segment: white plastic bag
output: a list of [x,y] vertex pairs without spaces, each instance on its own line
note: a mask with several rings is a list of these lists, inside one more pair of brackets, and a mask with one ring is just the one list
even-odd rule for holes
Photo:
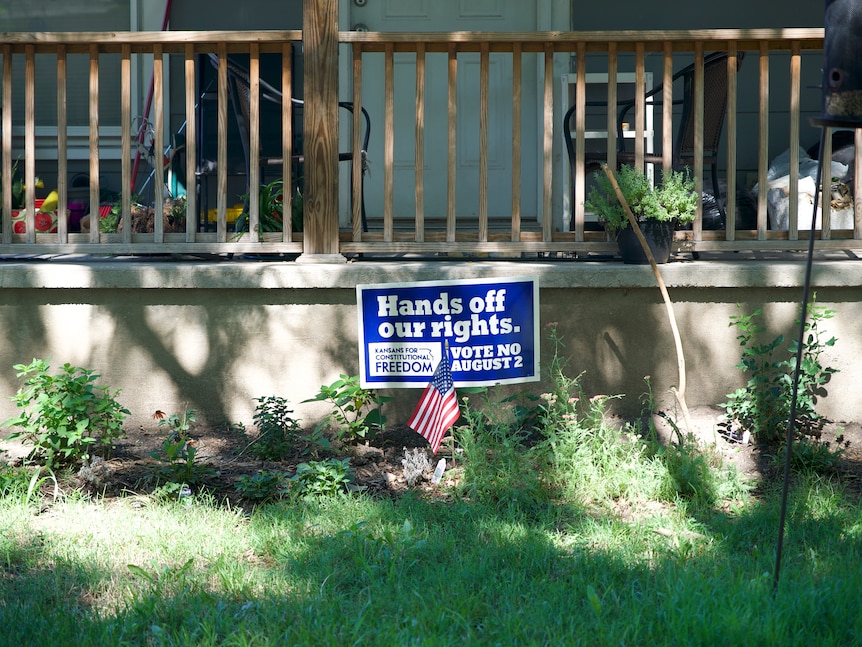
[[[790,193],[789,174],[769,183],[767,195],[767,203],[770,228],[776,230],[788,230],[790,215]],[[815,191],[815,179],[809,176],[799,178],[798,189],[798,201],[797,222],[798,230],[810,230]],[[850,206],[838,209],[834,208],[830,210],[830,229],[852,229],[854,225],[854,210],[851,201]],[[817,229],[822,228],[822,193],[821,200],[818,204],[815,225]],[[832,185],[834,190],[839,192],[841,183],[833,181]],[[828,197],[832,202],[832,195]]]
[[[790,206],[790,168],[789,149],[774,159],[767,173],[768,188],[767,193],[767,210],[770,228],[776,230],[789,230]],[[810,229],[815,191],[815,181],[817,173],[818,162],[810,157],[801,147],[799,153],[798,202],[797,221],[799,230]],[[840,229],[853,228],[854,213],[852,204],[847,208],[831,209],[830,224],[831,229]],[[846,175],[848,167],[840,162],[831,161],[830,178],[842,178]],[[816,228],[822,228],[822,203],[818,203],[818,210],[816,216]]]

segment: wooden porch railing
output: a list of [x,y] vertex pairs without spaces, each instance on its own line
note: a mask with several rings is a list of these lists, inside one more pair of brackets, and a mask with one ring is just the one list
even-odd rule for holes
[[[226,212],[237,196],[228,196],[228,125],[231,114],[227,91],[227,54],[241,52],[249,54],[252,87],[258,85],[260,52],[282,53],[284,62],[283,91],[291,97],[291,44],[301,40],[302,32],[275,32],[250,34],[230,32],[107,33],[0,34],[0,54],[2,58],[2,185],[2,228],[0,253],[88,253],[115,254],[260,252],[265,253],[300,253],[303,245],[289,225],[283,232],[259,233],[257,165],[253,164],[249,185],[249,233],[239,236],[229,231]],[[131,226],[132,146],[138,143],[131,125],[143,115],[131,111],[132,56],[144,59],[152,65],[153,100],[148,122],[152,126],[153,206],[155,215],[163,213],[165,189],[165,135],[169,128],[163,94],[165,86],[165,61],[179,60],[184,86],[184,103],[175,100],[174,107],[184,106],[186,151],[198,150],[196,75],[200,73],[199,54],[217,53],[220,61],[217,76],[217,157],[215,161],[217,193],[216,232],[201,231],[198,221],[198,195],[193,189],[187,192],[185,232],[166,233],[162,217],[153,218],[152,232],[134,233]],[[36,59],[40,54],[56,58],[57,129],[56,184],[59,197],[56,233],[37,233],[35,225],[35,141]],[[67,210],[69,188],[67,179],[72,171],[67,156],[67,87],[88,82],[89,164],[84,170],[89,177],[90,232],[70,232]],[[120,103],[121,148],[119,164],[121,217],[125,225],[119,233],[101,233],[97,208],[102,190],[100,175],[106,168],[99,156],[100,97],[117,92]],[[13,59],[23,59],[24,139],[23,150],[13,150]],[[16,234],[12,226],[12,196],[13,166],[24,165],[22,177],[25,186],[26,234]],[[284,176],[286,185],[291,186],[291,136],[290,101],[284,106]],[[67,72],[69,57],[87,55],[89,62],[88,78],[71,78]],[[99,76],[104,57],[120,55],[120,78],[106,79]],[[191,159],[184,174],[186,187],[199,186],[199,170]],[[252,127],[251,155],[259,156],[259,132]],[[259,99],[255,95],[251,102],[252,118],[259,116]]]
[[[803,89],[803,78],[819,78],[819,55],[823,42],[823,29],[663,32],[441,33],[338,33],[342,62],[353,87],[342,87],[339,98],[366,107],[370,78],[382,76],[381,111],[372,114],[371,175],[364,176],[365,192],[381,207],[368,213],[368,227],[363,227],[361,194],[355,190],[340,214],[334,205],[318,201],[306,206],[306,230],[315,209],[314,235],[328,237],[317,249],[350,254],[583,254],[614,249],[604,232],[587,230],[583,199],[588,181],[585,163],[586,74],[598,71],[614,80],[623,63],[636,74],[635,93],[643,96],[647,68],[651,63],[668,87],[677,62],[684,57],[695,63],[695,155],[693,169],[699,191],[703,188],[703,53],[728,52],[728,110],[725,124],[726,154],[721,173],[727,185],[726,228],[706,231],[699,217],[692,230],[677,232],[677,246],[694,251],[801,249],[808,232],[798,227],[796,184],[800,133],[812,111],[803,107],[803,94],[819,96],[819,90]],[[281,78],[274,81],[284,96],[293,96],[293,45],[302,40],[302,32],[142,32],[103,34],[0,34],[2,81],[0,254],[81,253],[120,254],[181,253],[302,253],[308,240],[285,219],[284,231],[260,232],[258,161],[261,155],[260,61],[263,54],[281,55]],[[172,132],[171,119],[185,118],[186,150],[195,151],[201,135],[196,128],[200,54],[217,54],[217,215],[215,231],[205,231],[198,221],[199,166],[190,159],[185,172],[187,218],[184,233],[167,233],[160,218],[154,218],[153,232],[135,233],[129,225],[116,233],[71,231],[66,212],[74,156],[68,155],[68,88],[86,83],[89,121],[89,203],[97,205],[103,188],[100,177],[109,169],[118,174],[122,219],[130,223],[135,110],[131,103],[133,58],[151,63],[153,76],[153,207],[158,215],[163,209],[166,134]],[[230,230],[226,213],[236,197],[228,195],[228,129],[233,115],[228,98],[228,55],[246,54],[251,89],[248,192],[249,232],[239,237]],[[492,100],[492,70],[496,65],[498,78],[511,79],[512,97],[504,130],[511,135],[510,157],[505,161],[511,181],[507,210],[492,213],[488,199],[502,189],[489,183]],[[36,115],[36,57],[56,61],[56,169],[36,160]],[[570,171],[562,143],[561,73],[575,74],[577,148],[571,221],[563,219],[561,178]],[[457,118],[462,106],[477,107],[478,146],[473,204],[465,210],[457,199],[459,142],[464,138]],[[769,230],[767,215],[767,173],[772,156],[790,149],[790,216],[787,230]],[[316,124],[304,143],[304,164],[317,165],[316,155],[337,152],[338,124],[333,110],[324,117],[305,112],[306,127]],[[35,226],[36,175],[55,176],[59,199],[57,232],[38,233]],[[831,227],[827,199],[817,245],[822,248],[862,250],[862,206],[856,198],[854,228],[837,230]],[[285,187],[294,187],[296,135],[290,102],[284,102],[281,114],[282,175]],[[395,148],[408,141],[413,152],[412,185],[414,209],[396,208],[395,193],[406,190],[402,179],[396,188]],[[351,185],[360,187],[367,164],[361,149],[361,110],[340,134],[352,143]],[[748,179],[757,180],[756,225],[749,230],[738,227],[737,189]],[[26,234],[13,231],[12,174],[17,160],[25,187]],[[677,115],[664,100],[656,141],[661,142],[665,169],[669,168]],[[119,161],[99,158],[99,136],[105,126],[121,126]],[[446,150],[447,167],[442,186],[430,184],[425,171],[429,149]],[[446,90],[445,128],[435,130],[426,112],[430,94]],[[608,150],[616,148],[617,84],[609,83],[607,116]],[[634,115],[635,153],[643,160],[647,103],[638,100]],[[119,96],[119,124],[100,120],[100,101],[111,92]],[[432,87],[427,74],[430,59],[445,58],[446,82]],[[73,78],[67,70],[70,57],[87,57],[88,79]],[[525,165],[536,168],[535,201],[524,198]],[[467,58],[479,73],[475,88],[458,84]],[[428,212],[429,191],[446,193],[444,212]],[[106,57],[119,57],[119,78],[107,79],[101,71]],[[414,110],[411,129],[396,128],[397,112]],[[315,76],[306,72],[306,92],[312,76],[331,88],[337,69]],[[406,94],[400,84],[396,103],[396,60],[402,85],[405,69],[414,75]],[[744,86],[734,62],[741,52],[746,52]],[[172,73],[170,106],[163,96],[167,65]],[[23,92],[22,114],[13,111],[13,92]],[[745,114],[739,110],[740,96],[756,107]],[[23,144],[18,147],[12,131],[23,126]],[[789,96],[784,105],[770,97],[770,92]],[[862,185],[862,165],[856,164],[856,186]],[[528,123],[525,114],[538,115],[539,124]],[[741,156],[757,161],[743,168]],[[532,130],[535,140],[527,142],[523,133]]]

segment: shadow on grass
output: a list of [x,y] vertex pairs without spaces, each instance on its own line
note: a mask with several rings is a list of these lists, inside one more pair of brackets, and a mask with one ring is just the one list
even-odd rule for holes
[[[59,559],[50,538],[28,538],[6,543],[0,575],[0,622],[5,629],[0,643],[14,645],[187,645],[316,644],[326,645],[569,644],[854,644],[862,630],[856,599],[862,580],[862,531],[857,508],[834,501],[827,506],[828,489],[817,483],[795,488],[788,527],[786,560],[778,596],[772,600],[771,591],[777,509],[774,496],[742,513],[699,513],[703,537],[690,533],[657,534],[655,520],[632,523],[558,504],[539,510],[484,506],[466,501],[432,501],[408,495],[396,500],[279,504],[257,510],[244,530],[248,551],[182,568],[186,556],[164,555],[178,565],[141,577]],[[118,578],[126,578],[128,593],[114,611],[94,607],[101,591]]]

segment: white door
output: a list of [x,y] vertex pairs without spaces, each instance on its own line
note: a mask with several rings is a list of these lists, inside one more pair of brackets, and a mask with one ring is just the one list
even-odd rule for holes
[[[385,32],[496,31],[528,32],[536,29],[539,2],[512,0],[355,0],[350,3],[349,28]],[[512,160],[512,60],[510,54],[490,54],[489,96],[488,171],[489,217],[511,215]],[[429,53],[426,58],[424,188],[425,219],[444,218],[446,214],[448,161],[447,154],[447,53]],[[459,217],[479,214],[479,53],[458,54],[457,107],[456,213]],[[411,222],[415,214],[415,55],[398,53],[394,56],[395,100],[394,179],[393,216]],[[366,203],[370,219],[381,218],[384,212],[384,54],[365,54],[363,58],[362,101],[372,118],[372,134],[369,148],[370,176],[366,178]],[[537,55],[523,55],[521,208],[523,219],[536,218],[540,168],[536,156],[541,126],[537,98]]]

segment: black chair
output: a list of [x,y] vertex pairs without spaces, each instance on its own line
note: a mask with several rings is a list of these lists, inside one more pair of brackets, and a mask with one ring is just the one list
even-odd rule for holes
[[[245,157],[246,177],[250,177],[250,91],[250,79],[249,72],[230,58],[227,62],[229,99],[234,111]],[[369,143],[371,122],[369,114],[363,106],[361,110],[364,126],[360,156],[361,171],[360,176],[360,187],[361,221],[363,231],[367,231],[367,217],[365,204],[364,177],[368,169],[367,152]],[[261,100],[281,106],[283,99],[282,93],[263,80],[259,79]],[[261,169],[261,180],[264,176],[264,169],[268,166],[283,165],[283,158],[260,156],[259,161]],[[301,166],[304,162],[304,155],[301,150],[294,153],[291,162]],[[339,161],[353,161],[353,150],[337,154]],[[354,106],[352,102],[339,102],[338,106],[353,114]],[[301,99],[290,98],[294,109],[301,110],[305,103]],[[217,70],[219,61],[216,54],[208,54],[211,63]],[[351,202],[356,188],[351,186]]]
[[[710,165],[713,195],[718,203],[722,221],[725,215],[720,200],[717,166],[720,140],[726,114],[728,85],[726,52],[717,52],[704,56],[703,162]],[[673,170],[680,170],[687,166],[693,166],[695,153],[694,146],[694,77],[695,67],[693,63],[675,73],[672,78],[673,82],[682,80],[682,98],[672,102],[682,106],[679,126],[673,148],[672,163]],[[617,137],[617,164],[634,164],[636,154],[625,149],[625,140],[623,136],[623,125],[629,112],[635,105],[635,100],[618,102]],[[572,176],[572,186],[574,191],[575,152],[571,122],[576,106],[572,106],[565,114],[563,121],[564,135]],[[584,156],[587,171],[597,170],[606,158],[605,154],[590,153]],[[652,100],[652,106],[661,105],[663,83],[645,93],[646,101]],[[663,164],[663,156],[659,154],[644,154],[644,163]],[[737,56],[737,70],[741,65],[744,55],[741,51]],[[589,106],[607,106],[607,102],[587,102]]]

